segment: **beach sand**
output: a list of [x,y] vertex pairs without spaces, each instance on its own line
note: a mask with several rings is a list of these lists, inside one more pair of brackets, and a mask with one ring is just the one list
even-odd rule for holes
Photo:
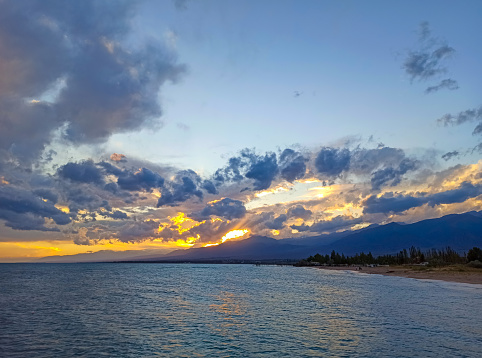
[[[388,276],[396,276],[410,278],[421,279],[440,280],[452,282],[475,284],[482,284],[482,269],[477,269],[459,265],[461,266],[452,266],[432,268],[417,266],[400,266],[378,267],[361,267],[361,273],[372,274],[378,274]],[[343,267],[315,266],[320,269],[349,271],[357,271],[357,267]]]

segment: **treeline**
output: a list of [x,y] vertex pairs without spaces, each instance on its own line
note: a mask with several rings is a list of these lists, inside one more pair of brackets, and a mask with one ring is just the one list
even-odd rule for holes
[[423,252],[418,248],[413,246],[408,249],[405,249],[394,255],[382,255],[374,257],[370,251],[368,254],[362,253],[351,256],[346,256],[342,253],[341,255],[333,250],[330,255],[323,255],[317,254],[308,258],[304,261],[308,263],[316,263],[330,265],[369,265],[373,264],[384,265],[393,265],[418,264],[427,263],[434,266],[456,264],[464,264],[475,260],[482,261],[482,249],[475,247],[466,254],[461,255],[449,247],[439,250],[433,249]]

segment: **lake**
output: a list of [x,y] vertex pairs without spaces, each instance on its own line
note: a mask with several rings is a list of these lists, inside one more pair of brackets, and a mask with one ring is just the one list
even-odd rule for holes
[[248,357],[474,357],[482,355],[482,285],[473,285],[382,276],[350,272],[278,266],[181,264],[0,264],[0,357],[7,357]]

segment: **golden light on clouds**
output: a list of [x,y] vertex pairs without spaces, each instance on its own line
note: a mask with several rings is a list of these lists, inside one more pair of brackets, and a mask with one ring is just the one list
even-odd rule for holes
[[70,213],[70,211],[69,207],[68,207],[64,205],[55,204],[55,207],[65,213]]
[[[190,218],[185,216],[185,213],[181,212],[178,212],[178,215],[174,217],[169,217],[169,220],[177,227],[177,231],[181,234],[192,229],[192,228],[200,225],[205,222],[204,221],[200,222],[198,222]],[[159,226],[159,231],[162,230],[162,225]]]
[[249,233],[249,229],[238,229],[236,230],[232,230],[225,234],[218,243],[208,243],[203,245],[203,247],[217,246],[218,245],[232,239],[241,237]]
[[332,192],[333,191],[331,187],[325,186],[316,186],[318,187],[309,188],[309,193],[305,196],[309,197],[322,198],[326,196]]

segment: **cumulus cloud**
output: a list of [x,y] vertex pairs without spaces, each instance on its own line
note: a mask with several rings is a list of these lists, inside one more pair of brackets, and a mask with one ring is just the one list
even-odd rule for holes
[[292,182],[303,178],[306,172],[306,163],[308,159],[298,152],[294,151],[293,149],[287,148],[281,154],[279,160],[279,166],[281,177],[287,181]]
[[350,161],[350,152],[347,148],[339,149],[327,147],[325,147],[320,150],[315,160],[315,166],[318,172],[325,175],[330,176],[337,176],[343,172],[349,169]]
[[290,207],[287,212],[288,217],[293,218],[297,218],[305,220],[309,219],[312,215],[313,214],[311,210],[306,209],[301,205],[296,205]]
[[141,168],[136,172],[131,172],[125,171],[121,173],[118,177],[117,183],[120,188],[125,190],[132,191],[140,191],[145,190],[149,191],[155,188],[159,188],[163,186],[164,182],[164,178],[149,169],[145,168]]
[[53,202],[49,200],[45,201],[40,197],[26,190],[9,186],[2,186],[0,189],[0,218],[5,220],[5,225],[14,229],[21,230],[59,231],[59,228],[49,227],[45,227],[45,218],[50,218],[58,225],[65,225],[71,222],[70,217],[65,213],[55,207]]
[[214,180],[221,183],[232,182],[239,182],[245,178],[254,180],[253,190],[263,190],[269,188],[279,171],[276,155],[275,153],[269,152],[264,155],[257,155],[253,150],[247,149],[243,149],[238,157],[234,157],[230,158],[226,167],[218,169],[214,175]]
[[318,233],[327,232],[340,229],[349,227],[358,224],[362,222],[362,218],[354,218],[341,216],[337,216],[331,220],[324,221],[320,221],[316,222],[311,225],[304,225],[306,224],[299,225],[291,225],[290,227],[297,230],[301,232],[309,232]]
[[89,160],[78,163],[68,163],[62,166],[58,169],[57,173],[60,177],[64,179],[68,179],[74,182],[84,183],[103,184],[104,182],[102,174],[100,170],[94,165],[93,161]]
[[127,155],[117,153],[113,153],[110,157],[110,160],[117,162],[123,162],[127,161],[126,156]]
[[[424,81],[431,80],[447,72],[447,68],[443,63],[455,53],[455,49],[449,46],[442,41],[432,36],[428,22],[423,22],[420,26],[420,34],[419,38],[418,49],[409,51],[402,66],[406,73],[410,77],[411,81]],[[429,87],[424,91],[427,93],[432,93],[444,88],[454,90],[459,88],[456,80],[450,78],[442,80],[439,84]]]
[[198,213],[194,213],[193,217],[201,219],[209,218],[211,216],[216,216],[225,218],[229,220],[243,218],[246,214],[246,209],[242,201],[228,198],[223,198],[221,200],[209,203]]
[[125,42],[130,32],[138,1],[104,1],[86,0],[81,2],[48,0],[42,1],[0,1],[0,64],[2,71],[0,82],[0,129],[0,148],[11,153],[27,163],[37,158],[45,147],[52,139],[56,131],[60,131],[64,139],[77,143],[97,143],[108,138],[111,134],[140,128],[154,123],[162,113],[158,100],[158,90],[167,81],[175,81],[184,70],[184,66],[177,64],[175,56],[160,43],[152,41],[139,42],[137,47],[126,47]]
[[395,186],[399,184],[402,180],[402,176],[408,172],[416,169],[418,164],[416,160],[405,158],[400,163],[397,168],[391,167],[384,168],[376,171],[372,173],[371,183],[374,190],[379,190],[381,187],[390,182],[390,186]]
[[128,219],[128,215],[126,213],[119,210],[115,210],[112,212],[101,212],[100,215],[114,219],[118,219],[122,220],[124,219]]
[[199,199],[203,199],[203,193],[198,187],[202,185],[202,181],[199,175],[192,170],[184,170],[177,173],[173,181],[171,181],[164,186],[161,191],[161,196],[158,201],[157,206],[173,206],[192,198],[193,196]]
[[482,194],[482,184],[473,184],[468,182],[464,182],[457,188],[429,195],[425,193],[407,194],[396,195],[392,193],[386,193],[380,197],[373,195],[367,198],[364,202],[364,213],[397,213],[405,211],[412,208],[427,204],[432,207],[443,204],[447,204],[460,203],[466,201],[467,199],[477,197]]
[[265,224],[266,227],[272,230],[279,230],[283,229],[285,223],[288,218],[289,217],[285,214],[282,214],[280,215],[272,220],[273,221],[266,221]]

